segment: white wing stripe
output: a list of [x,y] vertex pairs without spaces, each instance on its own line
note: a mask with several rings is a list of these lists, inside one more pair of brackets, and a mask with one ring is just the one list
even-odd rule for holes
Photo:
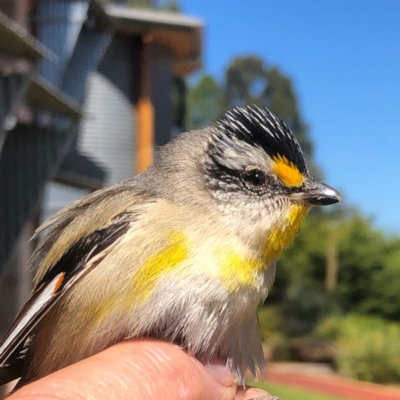
[[53,280],[48,283],[41,294],[36,298],[31,307],[21,319],[18,323],[14,328],[12,333],[8,336],[0,348],[0,356],[2,356],[2,353],[6,351],[8,347],[19,334],[26,326],[42,309],[42,307],[47,305],[48,301],[52,298],[54,294],[54,290],[56,287],[60,278],[64,274],[60,272]]

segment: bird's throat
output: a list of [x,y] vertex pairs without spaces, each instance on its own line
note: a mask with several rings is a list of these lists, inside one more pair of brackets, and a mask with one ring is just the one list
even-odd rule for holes
[[271,263],[278,258],[286,247],[290,245],[300,230],[301,225],[311,208],[301,204],[293,204],[289,209],[286,214],[275,223],[268,235],[264,248],[264,254],[267,260],[267,263]]

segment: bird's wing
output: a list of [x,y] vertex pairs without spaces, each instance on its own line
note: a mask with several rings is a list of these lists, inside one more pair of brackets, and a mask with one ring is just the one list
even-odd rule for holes
[[26,353],[26,349],[23,343],[18,347],[8,359],[6,365],[0,367],[0,386],[1,386],[9,382],[19,378],[23,369],[24,362],[24,358]]
[[[39,233],[48,230],[46,235],[39,244],[32,257],[31,264],[34,268],[38,268],[35,280],[35,286],[28,300],[5,336],[0,342],[0,384],[5,383],[17,374],[29,339],[35,327],[51,308],[68,292],[70,288],[98,265],[101,261],[117,244],[124,234],[137,220],[137,215],[133,210],[135,205],[143,203],[146,197],[143,193],[137,194],[131,185],[119,185],[114,188],[118,193],[109,189],[103,190],[81,200],[54,216],[39,229]],[[48,258],[50,254],[54,255],[52,259]]]

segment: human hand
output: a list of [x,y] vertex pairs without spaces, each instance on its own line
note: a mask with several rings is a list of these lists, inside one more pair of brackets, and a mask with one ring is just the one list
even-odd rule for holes
[[139,340],[126,340],[96,355],[63,369],[25,386],[10,396],[8,400],[129,400],[135,399],[180,400],[231,400],[235,399],[248,400],[269,395],[265,392],[255,388],[245,389],[241,388],[237,389],[234,377],[221,365],[210,365],[206,367],[173,344],[147,339]]

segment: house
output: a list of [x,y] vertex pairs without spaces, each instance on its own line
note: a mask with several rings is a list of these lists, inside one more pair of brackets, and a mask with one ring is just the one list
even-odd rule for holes
[[122,5],[110,5],[105,8],[96,0],[0,0],[0,271],[0,304],[8,307],[0,307],[0,334],[1,336],[28,295],[31,277],[26,265],[34,244],[28,243],[28,239],[41,220],[81,196],[103,186],[130,177],[146,168],[151,162],[151,154],[154,146],[166,143],[174,132],[184,129],[185,97],[185,76],[201,67],[202,39],[203,22],[177,13],[171,14],[154,10],[130,9]]

